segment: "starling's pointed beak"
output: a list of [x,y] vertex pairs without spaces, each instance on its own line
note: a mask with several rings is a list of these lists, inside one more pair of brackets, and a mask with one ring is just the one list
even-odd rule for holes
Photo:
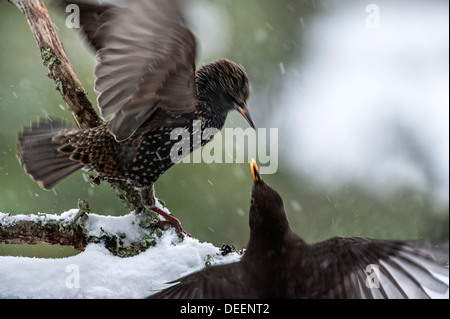
[[251,117],[247,107],[246,104],[242,104],[244,105],[235,105],[236,110],[242,115],[253,129],[255,129],[255,125]]
[[255,160],[252,159],[251,166],[251,170],[254,183],[256,183],[262,181],[262,179],[259,173],[257,164],[256,164]]

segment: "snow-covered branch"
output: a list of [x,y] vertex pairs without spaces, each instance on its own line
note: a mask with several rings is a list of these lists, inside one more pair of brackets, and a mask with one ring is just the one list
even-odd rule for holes
[[64,246],[69,246],[79,250],[84,250],[87,244],[87,239],[79,224],[73,222],[66,216],[49,215],[45,214],[39,215],[13,215],[0,213],[0,243],[5,244],[40,244],[42,243],[57,244]]
[[[132,213],[125,216],[104,216],[86,212],[82,209],[73,209],[59,215],[22,215],[12,216],[8,214],[0,213],[0,238],[7,231],[27,224],[34,228],[49,229],[24,240],[39,240],[48,242],[51,236],[51,231],[59,232],[56,238],[60,240],[67,238],[67,242],[58,242],[63,245],[71,242],[75,248],[85,250],[75,256],[54,259],[0,256],[0,299],[5,298],[141,298],[146,297],[166,287],[168,282],[209,265],[228,263],[237,261],[241,258],[238,253],[216,247],[209,243],[202,243],[192,237],[185,237],[181,243],[175,231],[171,228],[163,232],[153,226],[154,220],[146,215]],[[80,244],[75,243],[79,235]]]
[[90,213],[86,202],[80,202],[78,210],[74,209],[60,215],[41,214],[37,215],[13,215],[0,213],[0,243],[11,244],[33,244],[46,243],[72,247],[79,250],[84,250],[88,243],[101,243],[114,255],[122,257],[134,256],[145,250],[156,243],[156,239],[161,237],[162,233],[159,227],[159,219],[146,213],[131,213],[125,216],[119,217],[102,216]]

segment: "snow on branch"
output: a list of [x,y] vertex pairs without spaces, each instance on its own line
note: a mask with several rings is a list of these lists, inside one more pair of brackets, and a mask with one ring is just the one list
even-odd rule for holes
[[80,201],[78,210],[74,209],[60,215],[41,214],[37,215],[13,215],[0,213],[0,243],[11,244],[35,244],[44,243],[68,246],[78,250],[84,250],[88,243],[101,243],[114,255],[121,257],[128,257],[136,255],[154,245],[162,233],[159,227],[159,219],[144,212],[140,213],[133,213],[119,217],[103,216],[90,213],[88,203],[84,201]]
[[[185,237],[182,243],[173,228],[163,232],[154,227],[154,219],[143,213],[137,214],[133,213],[123,216],[104,216],[86,212],[84,204],[80,209],[73,209],[58,216],[45,214],[37,215],[22,215],[12,216],[8,214],[0,213],[0,239],[27,226],[39,231],[30,238],[26,236],[13,237],[8,240],[21,240],[29,243],[35,241],[50,242],[68,245],[84,251],[71,257],[54,259],[0,256],[0,299],[7,298],[144,298],[166,287],[167,283],[206,266],[234,262],[240,260],[240,254],[229,251],[228,246],[221,250],[209,243],[202,243],[192,237]],[[30,234],[30,228],[25,233]]]
[[[163,232],[155,225],[159,222],[146,213],[132,213],[120,217],[98,215],[90,212],[86,202],[81,202],[78,209],[73,209],[58,215],[41,214],[37,215],[13,215],[0,213],[0,243],[35,243],[42,242],[70,246],[84,251],[71,257],[54,259],[0,256],[0,299],[9,298],[144,298],[167,287],[169,282],[207,266],[237,262],[242,256],[226,245],[220,249],[209,243],[203,243],[192,237],[186,237],[181,241],[176,232],[171,228]],[[157,202],[159,208],[171,213]]]

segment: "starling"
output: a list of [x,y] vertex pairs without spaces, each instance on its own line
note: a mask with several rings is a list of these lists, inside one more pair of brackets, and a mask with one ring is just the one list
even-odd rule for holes
[[[139,190],[144,205],[162,215],[168,222],[181,229],[179,221],[155,207],[153,184],[174,162],[171,149],[179,140],[170,138],[174,129],[186,129],[192,135],[201,133],[207,129],[222,129],[229,111],[238,110],[254,129],[254,124],[245,103],[249,96],[249,79],[243,68],[228,60],[221,59],[195,70],[196,46],[195,38],[185,24],[176,0],[144,0],[128,1],[124,7],[109,4],[97,5],[75,0],[63,0],[67,4],[76,4],[80,10],[80,23],[89,43],[96,50],[98,61],[95,70],[95,90],[99,92],[98,103],[102,116],[111,120],[95,128],[78,129],[58,119],[49,118],[38,121],[19,134],[18,157],[26,172],[44,189],[50,189],[73,172],[84,167],[97,173],[100,179],[127,181]],[[212,139],[213,134],[208,134],[209,138],[196,144],[190,143],[190,152],[202,146]],[[197,120],[198,126],[192,124]]]
[[[285,213],[281,196],[261,179],[256,164],[252,163],[253,185],[249,220],[250,236],[246,251],[239,262],[209,267],[170,283],[174,284],[148,298],[220,298],[229,299],[244,298],[248,299],[259,298],[430,298],[433,292],[448,294],[448,269],[438,264],[424,247],[420,247],[414,242],[379,240],[357,237],[338,237],[314,244],[308,244],[291,229]],[[447,278],[441,281],[436,273]]]

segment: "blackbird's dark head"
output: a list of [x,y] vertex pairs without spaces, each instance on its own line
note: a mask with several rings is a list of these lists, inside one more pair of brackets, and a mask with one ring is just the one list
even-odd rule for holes
[[285,212],[283,201],[280,195],[266,183],[262,179],[259,173],[256,163],[253,160],[251,167],[254,183],[251,196],[250,219],[249,223],[251,232],[262,231],[266,234],[270,233],[283,234],[289,228],[289,224]]
[[247,75],[243,68],[230,60],[222,59],[215,62],[205,65],[198,70],[196,76],[196,81],[200,99],[206,102],[208,106],[214,109],[213,111],[218,114],[227,114],[229,111],[236,110],[243,116],[252,128],[256,128],[247,107],[247,101],[249,97],[249,80]]

